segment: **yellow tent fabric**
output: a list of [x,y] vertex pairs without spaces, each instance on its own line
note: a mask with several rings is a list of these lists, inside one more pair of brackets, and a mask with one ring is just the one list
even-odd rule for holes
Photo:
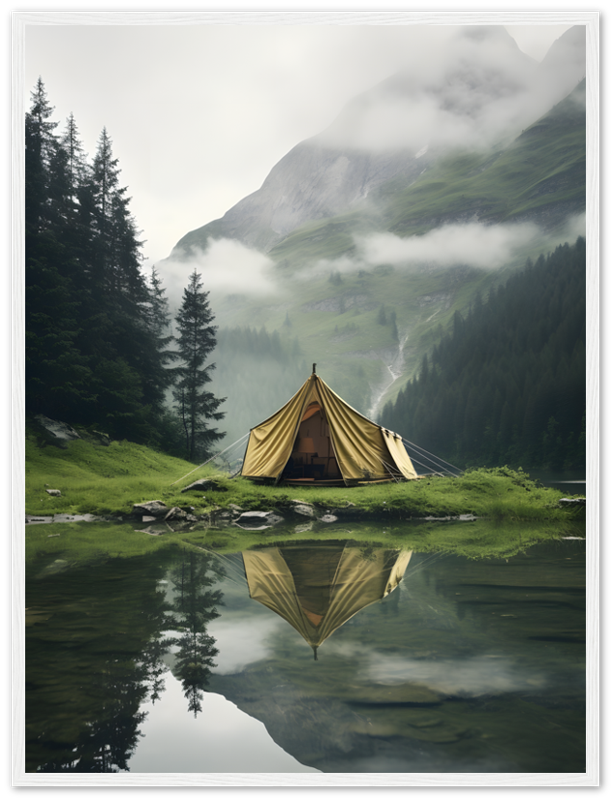
[[337,469],[346,484],[367,481],[377,481],[404,478],[409,480],[417,478],[417,474],[399,436],[369,420],[346,403],[314,372],[296,394],[275,414],[251,430],[241,473],[245,477],[253,479],[271,479],[279,481],[291,458],[300,455],[300,437],[309,442],[316,442],[317,452],[311,462],[320,460],[318,475],[332,475],[332,468]]
[[384,598],[398,586],[410,561],[412,551],[376,549],[365,558],[360,548],[348,546],[340,541],[290,547],[272,547],[242,552],[250,596],[288,621],[313,648],[319,647],[331,634],[362,609]]

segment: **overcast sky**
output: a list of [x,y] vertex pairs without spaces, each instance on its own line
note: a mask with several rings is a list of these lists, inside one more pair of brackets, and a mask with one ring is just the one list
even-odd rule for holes
[[[453,29],[444,25],[271,24],[261,15],[255,24],[204,24],[191,17],[188,24],[158,25],[127,24],[120,14],[112,16],[125,24],[34,24],[26,26],[24,103],[28,109],[32,87],[41,75],[61,128],[71,111],[75,117],[86,152],[92,157],[102,128],[106,126],[122,171],[121,179],[132,198],[131,208],[145,241],[144,256],[155,261],[167,256],[179,238],[189,231],[219,217],[243,197],[259,188],[272,166],[299,141],[319,133],[331,123],[349,99],[395,72],[409,56],[441,54]],[[551,44],[570,24],[507,26],[521,50],[540,61]]]

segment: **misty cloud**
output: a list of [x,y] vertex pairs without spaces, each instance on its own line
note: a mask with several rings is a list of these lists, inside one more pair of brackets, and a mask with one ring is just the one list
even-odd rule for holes
[[210,240],[206,250],[197,250],[184,260],[170,258],[156,264],[156,268],[159,272],[166,288],[171,306],[178,306],[181,301],[183,290],[187,283],[189,275],[195,270],[201,274],[205,290],[225,295],[232,294],[266,295],[275,293],[279,290],[271,275],[273,263],[269,257],[234,240],[226,239]]
[[423,235],[403,238],[390,233],[380,233],[356,240],[363,263],[368,265],[387,264],[399,266],[421,263],[435,264],[442,267],[467,264],[484,269],[496,269],[509,262],[519,250],[538,239],[541,234],[537,226],[530,223],[490,226],[480,223],[450,224],[434,229]]
[[442,46],[427,52],[421,49],[407,55],[404,65],[397,74],[350,102],[332,125],[317,138],[327,145],[376,152],[400,149],[414,150],[415,155],[426,146],[434,149],[458,147],[483,147],[507,141],[548,110],[574,88],[585,72],[580,45],[576,42],[565,49],[568,55],[540,68],[535,61],[521,52],[509,34],[502,27],[467,27]]
[[[354,238],[356,250],[352,256],[345,256],[332,260],[323,259],[297,275],[298,279],[307,280],[315,275],[324,276],[332,273],[347,274],[362,270],[368,270],[381,265],[390,265],[398,269],[407,269],[425,264],[445,268],[461,265],[468,265],[482,269],[497,269],[510,262],[519,255],[524,248],[539,241],[546,250],[547,237],[539,227],[531,223],[523,223],[503,225],[490,225],[476,222],[463,224],[449,224],[430,230],[426,234],[407,237],[400,237],[388,232],[382,232]],[[581,218],[572,218],[567,224],[567,229],[560,237],[560,241],[574,241],[578,235],[583,235]],[[583,217],[583,232],[585,222]]]
[[208,631],[215,639],[220,652],[215,660],[217,664],[216,673],[221,674],[233,674],[239,672],[250,664],[270,657],[271,651],[270,639],[283,625],[282,620],[278,617],[251,616],[247,619],[238,619],[229,614],[224,614],[224,616],[209,623]]
[[450,659],[431,661],[420,659],[408,659],[378,654],[373,656],[366,671],[368,679],[390,684],[418,683],[426,686],[433,691],[451,695],[478,696],[511,692],[542,689],[546,682],[545,675],[534,672],[528,673],[525,668],[519,668],[513,660],[505,657],[479,656],[465,659]]

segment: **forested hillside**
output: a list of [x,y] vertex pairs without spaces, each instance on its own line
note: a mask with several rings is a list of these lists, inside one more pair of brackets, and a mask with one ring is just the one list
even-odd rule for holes
[[147,439],[161,410],[166,378],[155,325],[156,302],[139,270],[139,240],[126,192],[119,184],[119,170],[106,129],[102,133],[93,163],[86,164],[74,118],[70,118],[64,135],[57,136],[42,81],[38,82],[26,123],[26,409],[86,424],[96,422],[116,435],[129,435],[141,440]]
[[562,245],[547,257],[542,256],[509,279],[505,285],[491,291],[486,301],[478,295],[465,319],[456,311],[451,332],[424,358],[418,376],[401,391],[395,403],[384,406],[381,423],[458,466],[506,464],[528,468],[575,469],[585,466],[585,321],[585,274],[586,260],[585,239],[579,238],[574,246]]
[[[177,454],[195,456],[195,436],[198,440],[199,456],[208,453],[211,443],[223,435],[203,422],[206,418],[219,420],[224,412],[215,413],[219,403],[210,393],[201,391],[215,365],[206,363],[206,355],[216,345],[206,291],[184,293],[184,304],[177,321],[187,312],[190,332],[197,317],[209,326],[196,344],[194,367],[190,366],[187,346],[179,336],[176,353],[170,348],[173,338],[169,333],[170,313],[161,279],[154,269],[148,281],[141,268],[139,232],[129,209],[128,190],[120,185],[120,171],[107,130],[102,130],[92,162],[85,157],[74,118],[70,115],[63,133],[58,135],[43,82],[39,80],[32,94],[32,104],[25,121],[25,173],[26,414],[41,414],[74,424],[96,426],[113,437],[158,446]],[[169,389],[175,383],[180,393],[179,411],[170,409],[166,402]],[[185,296],[195,308],[191,314]]]

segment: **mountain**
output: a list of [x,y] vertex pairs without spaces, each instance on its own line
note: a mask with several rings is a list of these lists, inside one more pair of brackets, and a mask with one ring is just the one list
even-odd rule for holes
[[433,77],[405,71],[393,76],[351,101],[331,126],[321,134],[298,144],[275,165],[259,190],[240,201],[221,218],[186,234],[174,247],[173,258],[197,248],[205,249],[209,238],[234,238],[249,246],[268,251],[302,225],[366,206],[364,201],[378,188],[392,180],[407,186],[442,156],[457,148],[481,149],[512,138],[570,92],[585,75],[585,32],[580,26],[569,29],[553,46],[540,65],[523,54],[503,27],[463,28]]
[[[467,312],[477,292],[486,293],[527,262],[580,235],[585,205],[585,30],[575,26],[556,41],[540,65],[523,54],[503,28],[465,28],[438,61],[398,73],[352,101],[325,132],[294,147],[271,171],[260,189],[229,210],[223,217],[184,235],[167,260],[170,275],[196,266],[211,285],[212,304],[220,328],[265,328],[300,347],[299,361],[318,363],[318,371],[352,406],[375,418],[385,403],[394,400],[448,328],[456,311]],[[239,393],[252,418],[242,422],[253,426],[277,409],[301,383],[295,376],[279,385],[277,401],[259,404],[258,391],[249,391],[227,370],[211,388],[220,397]],[[259,267],[237,273],[235,284],[219,290],[207,251],[222,239],[252,254]]]

